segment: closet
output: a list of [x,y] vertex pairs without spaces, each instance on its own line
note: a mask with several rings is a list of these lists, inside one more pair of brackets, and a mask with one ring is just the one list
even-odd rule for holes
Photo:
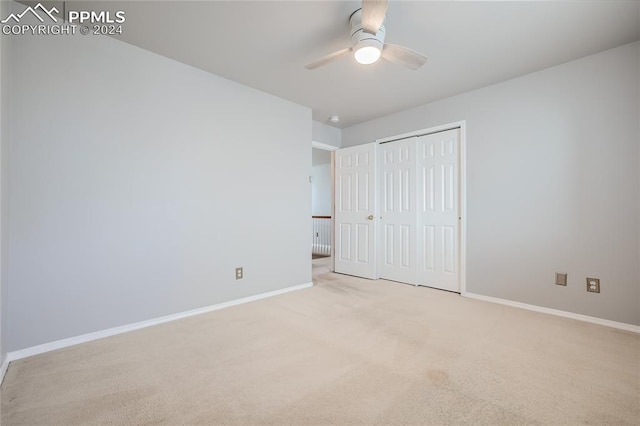
[[370,278],[378,278],[460,292],[461,241],[460,152],[460,128],[402,138],[386,142],[363,145],[337,151],[335,171],[336,216],[335,237],[335,271]]

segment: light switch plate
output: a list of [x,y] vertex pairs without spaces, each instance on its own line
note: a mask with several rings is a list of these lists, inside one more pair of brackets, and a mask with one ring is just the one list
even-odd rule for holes
[[556,279],[555,283],[556,285],[565,286],[567,285],[567,273],[556,273]]

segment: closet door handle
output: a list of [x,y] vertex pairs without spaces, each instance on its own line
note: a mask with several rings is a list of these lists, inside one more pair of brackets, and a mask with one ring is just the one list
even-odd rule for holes
[[374,216],[373,215],[369,215],[368,218],[370,220],[374,220]]

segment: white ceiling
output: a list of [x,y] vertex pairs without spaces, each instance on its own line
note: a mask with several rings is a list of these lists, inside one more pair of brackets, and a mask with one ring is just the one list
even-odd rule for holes
[[312,108],[314,120],[328,124],[329,115],[337,114],[341,117],[340,128],[526,74],[640,39],[640,2],[636,1],[472,1],[391,1],[387,11],[387,42],[406,46],[430,56],[427,64],[417,72],[383,61],[370,66],[358,65],[350,56],[313,71],[306,70],[303,65],[322,55],[349,46],[349,15],[361,5],[356,1],[168,1],[110,2],[109,9],[120,8],[127,13],[122,40],[187,64]]

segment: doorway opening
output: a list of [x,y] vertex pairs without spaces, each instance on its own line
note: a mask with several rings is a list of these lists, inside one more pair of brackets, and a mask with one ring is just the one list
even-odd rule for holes
[[312,263],[315,270],[319,267],[328,271],[333,271],[333,212],[334,208],[333,195],[333,164],[334,152],[339,148],[327,144],[312,142],[312,164],[310,177],[312,196],[312,233],[311,237],[312,257]]

